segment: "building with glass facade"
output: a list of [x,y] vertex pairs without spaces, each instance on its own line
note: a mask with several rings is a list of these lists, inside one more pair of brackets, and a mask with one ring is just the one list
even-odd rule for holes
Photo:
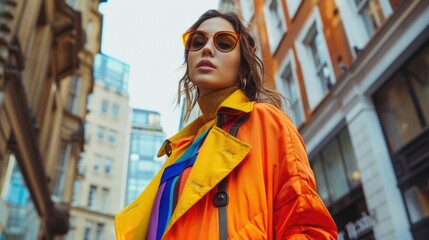
[[160,123],[161,118],[160,113],[141,109],[133,109],[132,113],[131,128],[129,154],[128,171],[126,179],[125,205],[127,205],[133,201],[143,190],[149,183],[159,170],[163,164],[163,159],[156,158],[158,151],[165,139],[165,134]]
[[89,111],[85,124],[85,151],[81,153],[77,174],[74,184],[70,222],[70,230],[66,239],[101,239],[115,239],[114,224],[114,217],[121,208],[123,201],[121,197],[123,193],[122,182],[126,172],[128,141],[131,117],[131,109],[129,105],[128,84],[129,65],[105,54],[96,54],[94,68],[94,82],[93,92],[89,97],[87,107]]

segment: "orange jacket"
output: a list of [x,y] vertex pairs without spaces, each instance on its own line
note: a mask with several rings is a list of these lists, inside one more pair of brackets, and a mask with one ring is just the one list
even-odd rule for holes
[[[249,118],[240,128],[236,138],[214,125],[216,119],[202,126],[202,119],[198,118],[169,140],[172,149],[172,153],[161,170],[135,201],[118,213],[115,219],[116,234],[118,240],[146,239],[151,211],[162,173],[164,168],[174,163],[190,144],[196,135],[208,128],[212,128],[205,140],[162,239],[219,239],[218,220],[218,209],[213,202],[214,195],[217,191],[217,184],[227,175],[227,189],[229,200],[227,207],[228,239],[337,239],[336,225],[316,192],[315,178],[309,164],[304,143],[290,119],[281,111],[269,104],[250,102],[241,91],[237,90],[222,103],[218,110],[226,114],[235,114],[250,113]],[[162,147],[158,155],[165,154]]]

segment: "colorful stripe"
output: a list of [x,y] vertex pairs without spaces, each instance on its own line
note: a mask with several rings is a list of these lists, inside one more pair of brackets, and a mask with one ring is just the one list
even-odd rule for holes
[[190,172],[191,169],[198,155],[198,151],[202,144],[209,130],[207,130],[191,144],[184,154],[173,164],[164,169],[160,184],[152,210],[147,238],[149,240],[159,240],[161,239],[170,220],[174,210]]

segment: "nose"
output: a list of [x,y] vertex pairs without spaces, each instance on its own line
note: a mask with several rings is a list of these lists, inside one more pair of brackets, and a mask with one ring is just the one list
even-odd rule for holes
[[204,46],[202,50],[203,50],[202,52],[203,56],[214,56],[214,49],[215,47],[213,41],[210,39]]

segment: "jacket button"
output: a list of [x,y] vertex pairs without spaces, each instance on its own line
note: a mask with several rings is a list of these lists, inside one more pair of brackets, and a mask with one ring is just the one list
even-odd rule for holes
[[217,207],[223,207],[227,205],[229,201],[227,193],[222,191],[223,192],[217,192],[214,197],[214,205]]

